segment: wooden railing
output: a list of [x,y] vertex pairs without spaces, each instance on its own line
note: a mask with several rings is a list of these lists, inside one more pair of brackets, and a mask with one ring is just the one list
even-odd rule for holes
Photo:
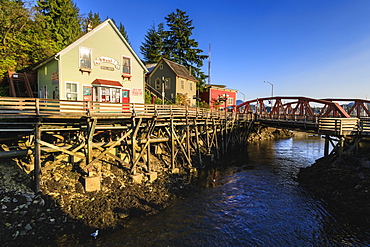
[[357,118],[320,118],[319,121],[319,132],[322,133],[332,133],[335,135],[353,135],[358,134],[360,129],[359,124],[359,119]]
[[0,116],[22,115],[39,116],[75,116],[79,117],[84,116],[107,116],[118,117],[145,116],[150,117],[154,116],[163,117],[172,117],[181,118],[186,116],[196,118],[208,118],[210,117],[222,119],[255,120],[280,123],[285,123],[289,128],[289,124],[293,127],[298,125],[314,127],[320,133],[331,133],[337,135],[350,135],[357,134],[370,135],[370,118],[340,118],[311,116],[289,115],[272,115],[268,114],[256,115],[249,113],[241,113],[217,111],[206,108],[191,107],[187,106],[128,103],[92,102],[86,101],[75,101],[48,99],[27,98],[0,97]]
[[[183,117],[187,116],[192,117],[217,117],[219,118],[236,117],[237,114],[228,112],[211,110],[207,108],[202,108],[185,106],[173,105],[142,104],[138,103],[119,103],[101,102],[79,101],[58,100],[52,99],[26,98],[22,98],[0,97],[0,115],[29,115],[44,116],[48,115],[91,116],[107,115],[116,116],[126,116],[130,115],[145,116],[164,116]],[[238,116],[244,118],[242,113]]]

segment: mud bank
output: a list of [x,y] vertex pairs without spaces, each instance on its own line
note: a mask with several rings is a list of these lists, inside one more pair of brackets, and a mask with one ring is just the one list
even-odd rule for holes
[[[47,246],[49,241],[61,238],[65,235],[73,235],[82,242],[87,241],[93,241],[90,234],[98,228],[101,235],[123,227],[131,218],[142,217],[156,213],[167,208],[176,200],[199,193],[207,186],[207,181],[212,181],[212,166],[223,166],[226,162],[221,159],[213,161],[209,160],[195,171],[190,169],[186,164],[180,165],[178,172],[174,173],[166,164],[170,163],[168,154],[163,153],[158,159],[153,157],[151,166],[157,173],[156,179],[150,179],[145,175],[139,183],[134,181],[129,170],[119,166],[109,159],[101,163],[101,185],[99,191],[91,192],[85,192],[79,165],[62,162],[49,171],[41,174],[41,193],[37,194],[33,193],[31,180],[32,172],[28,174],[17,165],[18,159],[2,160],[0,164],[0,246]],[[254,141],[283,137],[288,137],[292,135],[291,131],[256,126],[247,140]],[[143,167],[142,174],[147,173]]]
[[340,213],[347,215],[356,220],[365,223],[370,223],[370,217],[369,213],[370,207],[370,157],[367,153],[357,154],[357,155],[344,158],[334,162],[329,158],[322,158],[316,161],[312,166],[301,169],[298,175],[298,180],[300,184],[311,191],[318,196],[322,198],[332,206]]

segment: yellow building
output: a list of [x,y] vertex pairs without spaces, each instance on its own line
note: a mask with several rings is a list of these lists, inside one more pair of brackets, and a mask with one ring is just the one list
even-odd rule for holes
[[37,72],[39,97],[50,99],[108,102],[139,103],[144,103],[144,78],[147,70],[139,58],[111,20],[108,19],[56,54],[43,62],[34,68]]

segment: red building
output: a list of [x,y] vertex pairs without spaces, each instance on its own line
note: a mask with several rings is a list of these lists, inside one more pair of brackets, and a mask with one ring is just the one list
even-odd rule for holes
[[203,101],[210,105],[211,110],[212,109],[219,110],[224,110],[224,109],[229,107],[230,106],[234,106],[236,103],[236,96],[237,90],[225,88],[227,87],[223,85],[213,85],[209,84],[205,86],[205,91],[199,94],[201,101]]

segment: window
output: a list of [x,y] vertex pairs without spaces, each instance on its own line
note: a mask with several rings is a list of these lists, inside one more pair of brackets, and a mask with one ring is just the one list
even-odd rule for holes
[[118,103],[120,102],[121,89],[117,88],[111,88],[111,93],[112,97],[111,102]]
[[130,58],[126,57],[123,57],[122,68],[122,73],[127,74],[131,74],[130,62]]
[[72,100],[76,101],[77,99],[77,83],[66,82],[66,99],[68,100]]
[[81,69],[91,69],[91,49],[83,47],[80,47],[79,50],[79,55],[80,63],[79,65]]
[[165,81],[165,89],[170,89],[170,78],[166,78]]
[[160,66],[160,70],[163,70],[163,64],[161,62]]
[[230,97],[228,99],[228,105],[233,105],[233,99],[234,98]]
[[184,80],[181,80],[181,83],[180,87],[183,91],[185,88],[185,84]]
[[161,89],[161,81],[158,77],[155,81],[155,89],[157,90]]
[[190,82],[190,91],[193,91],[193,84],[194,83]]

